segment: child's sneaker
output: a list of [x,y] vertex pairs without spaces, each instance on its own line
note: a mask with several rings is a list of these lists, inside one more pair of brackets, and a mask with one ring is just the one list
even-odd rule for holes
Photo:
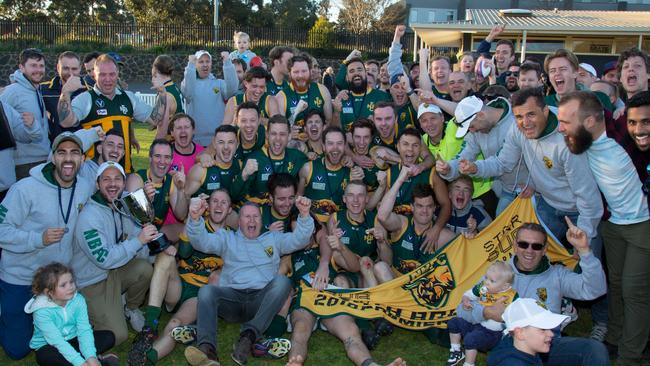
[[450,351],[450,353],[449,357],[447,361],[447,366],[455,366],[460,364],[464,361],[465,357],[464,353],[461,351]]

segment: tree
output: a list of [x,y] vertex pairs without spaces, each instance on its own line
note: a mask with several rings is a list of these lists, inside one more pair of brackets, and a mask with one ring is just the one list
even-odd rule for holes
[[314,24],[317,18],[316,13],[318,5],[314,2],[310,0],[273,0],[270,5],[275,17],[275,24],[280,27],[293,28],[310,29]]
[[4,0],[0,2],[0,19],[19,21],[47,21],[47,15],[41,10],[45,8],[43,0]]
[[198,0],[125,0],[124,3],[127,10],[132,14],[138,22],[152,24],[158,23],[162,24],[171,22],[176,23],[192,25],[203,24],[212,24],[212,8],[210,2]]
[[353,33],[358,33],[371,30],[373,22],[378,20],[384,9],[391,0],[342,0],[341,3],[342,7],[339,14],[339,25],[341,28]]
[[336,36],[336,32],[335,25],[328,21],[327,17],[321,15],[317,20],[313,26],[308,33],[308,48],[322,48],[324,49],[331,48],[335,41]]
[[92,21],[91,16],[92,2],[89,6],[89,2],[84,0],[51,0],[49,5],[47,8],[48,14],[51,19],[58,23],[62,23],[85,22]]
[[407,13],[406,6],[402,3],[394,3],[385,8],[383,13],[380,19],[373,24],[373,27],[379,30],[389,32],[394,32],[396,25],[401,25],[406,23]]

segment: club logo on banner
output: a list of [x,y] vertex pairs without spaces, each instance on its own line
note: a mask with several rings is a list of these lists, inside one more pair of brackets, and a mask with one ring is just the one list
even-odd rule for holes
[[[497,260],[507,261],[512,255],[516,230],[525,222],[540,222],[535,213],[531,199],[521,199],[517,198],[511,205],[474,239],[468,239],[461,235],[452,240],[435,253],[429,256],[428,261],[409,273],[375,287],[363,290],[345,289],[317,292],[303,283],[297,294],[300,306],[321,317],[329,317],[345,314],[364,319],[383,318],[396,325],[407,329],[421,330],[433,327],[446,329],[446,321],[455,315],[455,309],[461,301],[463,293],[477,283],[485,273],[489,264]],[[570,268],[574,268],[578,261],[550,234],[547,255],[551,263],[561,263]]]

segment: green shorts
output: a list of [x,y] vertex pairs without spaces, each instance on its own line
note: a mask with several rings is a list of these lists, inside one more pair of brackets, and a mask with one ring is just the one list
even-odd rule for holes
[[181,294],[179,299],[170,311],[165,305],[166,310],[170,313],[176,313],[184,302],[194,297],[198,297],[198,294],[200,287],[186,282],[181,279]]

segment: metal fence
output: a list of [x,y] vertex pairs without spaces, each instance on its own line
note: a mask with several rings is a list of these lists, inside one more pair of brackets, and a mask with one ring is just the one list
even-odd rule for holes
[[[354,34],[346,31],[336,31],[320,32],[312,30],[281,28],[264,28],[223,26],[219,28],[216,43],[213,26],[174,24],[107,24],[77,23],[65,24],[0,21],[0,48],[20,49],[26,47],[58,48],[65,47],[83,51],[111,49],[118,49],[140,51],[166,52],[194,50],[204,47],[232,48],[232,36],[236,30],[248,33],[251,38],[251,48],[265,53],[275,45],[289,45],[308,51],[316,56],[333,56],[337,57],[346,55],[355,48],[370,56],[386,56],[394,35],[389,32],[367,32]],[[414,36],[411,32],[402,38],[405,51],[410,50]]]

